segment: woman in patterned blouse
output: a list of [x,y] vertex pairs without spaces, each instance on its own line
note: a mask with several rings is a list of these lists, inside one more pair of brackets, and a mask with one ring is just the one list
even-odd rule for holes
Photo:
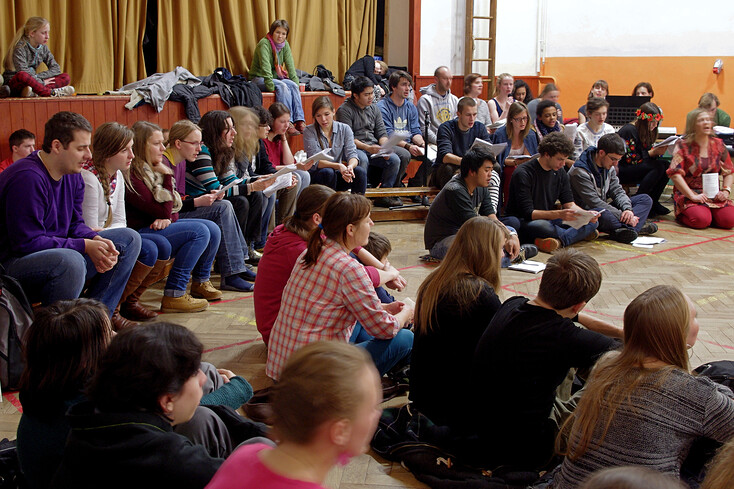
[[[675,186],[674,195],[676,220],[684,225],[698,230],[712,225],[719,228],[728,229],[734,228],[734,207],[731,202],[731,186],[734,179],[732,162],[729,153],[722,140],[713,136],[713,121],[708,111],[704,109],[696,109],[687,116],[685,135],[676,145],[670,167],[667,171]],[[703,174],[720,174],[723,178],[723,185],[713,198],[708,196],[703,192]],[[718,187],[718,175],[716,178]]]

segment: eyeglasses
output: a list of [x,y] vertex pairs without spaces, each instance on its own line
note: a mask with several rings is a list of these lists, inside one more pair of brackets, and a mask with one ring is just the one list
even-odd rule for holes
[[200,148],[203,146],[203,142],[201,141],[195,142],[197,141],[189,141],[181,140],[181,142],[193,145],[194,146],[196,146]]
[[621,157],[613,157],[609,154],[605,155],[616,165],[621,159]]
[[526,122],[530,119],[529,118],[528,116],[525,116],[521,117],[516,117],[511,120],[514,122]]

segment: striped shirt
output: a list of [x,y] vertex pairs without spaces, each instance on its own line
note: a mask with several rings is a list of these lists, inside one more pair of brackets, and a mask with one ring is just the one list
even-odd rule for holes
[[[185,178],[186,186],[186,194],[195,198],[209,193],[214,190],[219,190],[222,186],[226,186],[236,179],[234,158],[229,164],[227,168],[219,177],[214,170],[210,153],[206,146],[202,146],[201,150],[195,161],[186,163],[186,174]],[[246,195],[246,184],[248,180],[246,177],[242,184],[233,186],[225,192],[225,197],[230,197],[234,195]]]
[[305,250],[296,262],[282,296],[281,306],[270,337],[266,373],[271,378],[278,380],[281,370],[292,353],[301,346],[320,340],[348,341],[358,320],[367,333],[378,339],[392,339],[402,328],[397,318],[384,310],[377,296],[373,285],[364,267],[350,256],[337,242],[327,239],[317,262],[308,269],[303,269],[302,262]]

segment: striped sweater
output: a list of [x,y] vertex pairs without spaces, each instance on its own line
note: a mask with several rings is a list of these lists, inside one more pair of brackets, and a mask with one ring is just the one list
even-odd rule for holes
[[[723,443],[734,436],[734,396],[729,388],[714,383],[706,377],[695,377],[683,371],[676,369],[663,379],[664,372],[653,373],[631,394],[631,403],[620,406],[616,412],[601,446],[596,448],[604,423],[599,420],[588,450],[574,462],[565,458],[560,472],[556,475],[553,487],[557,489],[571,489],[576,487],[595,471],[608,467],[630,465],[644,466],[679,478],[681,463],[687,456],[693,442],[698,438],[709,438]],[[602,417],[605,404],[602,400]]]
[[[237,179],[234,160],[232,160],[225,171],[219,176],[215,173],[210,152],[204,145],[195,161],[186,163],[186,194],[194,198],[211,192],[229,184],[233,181]],[[230,197],[236,195],[248,195],[246,183],[250,181],[247,179],[240,184],[232,187],[226,191],[225,196]]]

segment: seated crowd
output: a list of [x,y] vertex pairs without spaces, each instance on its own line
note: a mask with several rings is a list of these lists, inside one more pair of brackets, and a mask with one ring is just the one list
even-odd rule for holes
[[[313,100],[311,125],[306,124],[285,20],[277,20],[257,46],[249,77],[277,100],[268,107],[236,107],[204,113],[199,124],[181,119],[167,131],[145,120],[128,127],[111,121],[94,128],[80,113],[58,112],[47,121],[40,150],[31,132],[21,129],[10,135],[11,158],[0,163],[0,263],[39,308],[25,338],[25,369],[20,381],[21,419],[16,440],[20,467],[29,488],[105,487],[321,487],[329,470],[368,450],[380,417],[384,385],[408,380],[410,405],[442,432],[432,443],[471,466],[548,474],[538,487],[599,487],[616,477],[650,481],[646,485],[702,482],[704,471],[687,470],[690,458],[712,458],[697,442],[705,438],[719,447],[734,438],[734,393],[707,378],[692,375],[687,352],[696,342],[698,327],[695,303],[675,286],[659,285],[642,292],[627,306],[621,328],[583,311],[601,289],[602,272],[595,259],[570,245],[605,234],[621,244],[658,231],[651,218],[671,212],[659,202],[668,179],[672,180],[675,220],[688,228],[734,228],[731,188],[734,171],[727,147],[714,135],[713,125],[729,123],[714,94],[704,94],[667,160],[665,146],[654,146],[663,111],[651,101],[641,105],[633,122],[616,131],[606,122],[609,86],[603,79],[593,84],[572,140],[564,129],[558,86],[549,83],[534,100],[527,84],[503,72],[492,99],[483,101],[481,75],[466,75],[462,99],[451,93],[452,73],[444,65],[415,103],[411,74],[389,68],[368,55],[349,69],[350,97],[337,109],[326,95]],[[203,345],[188,328],[162,321],[138,325],[159,315],[141,303],[141,295],[156,282],[164,282],[159,312],[203,312],[223,291],[253,292],[256,326],[268,348],[266,375],[274,381],[269,397],[272,429],[235,411],[254,396],[248,380],[202,361]],[[400,188],[406,178],[409,186],[435,185],[440,190],[430,206],[424,230],[424,246],[440,264],[420,285],[415,302],[395,300],[383,287],[403,291],[406,281],[388,259],[392,244],[372,229],[367,187]],[[30,91],[42,96],[74,93],[47,48],[49,21],[31,17],[6,56],[7,95]],[[551,253],[536,296],[500,299],[501,269],[541,252]],[[732,461],[733,440],[721,450],[703,487],[719,489],[734,483],[723,471]],[[301,133],[308,158],[328,149],[330,156],[303,163],[293,152],[288,138]],[[29,52],[39,52],[51,71],[38,74],[25,68]],[[713,194],[703,192],[706,173],[723,177],[722,189]],[[643,81],[632,93],[652,98],[652,87]],[[403,205],[396,196],[374,202],[387,207]],[[610,468],[630,465],[642,467],[623,473]],[[437,386],[452,386],[455,396],[437,391]],[[397,133],[394,148],[383,145]],[[639,185],[631,196],[623,186]]]

